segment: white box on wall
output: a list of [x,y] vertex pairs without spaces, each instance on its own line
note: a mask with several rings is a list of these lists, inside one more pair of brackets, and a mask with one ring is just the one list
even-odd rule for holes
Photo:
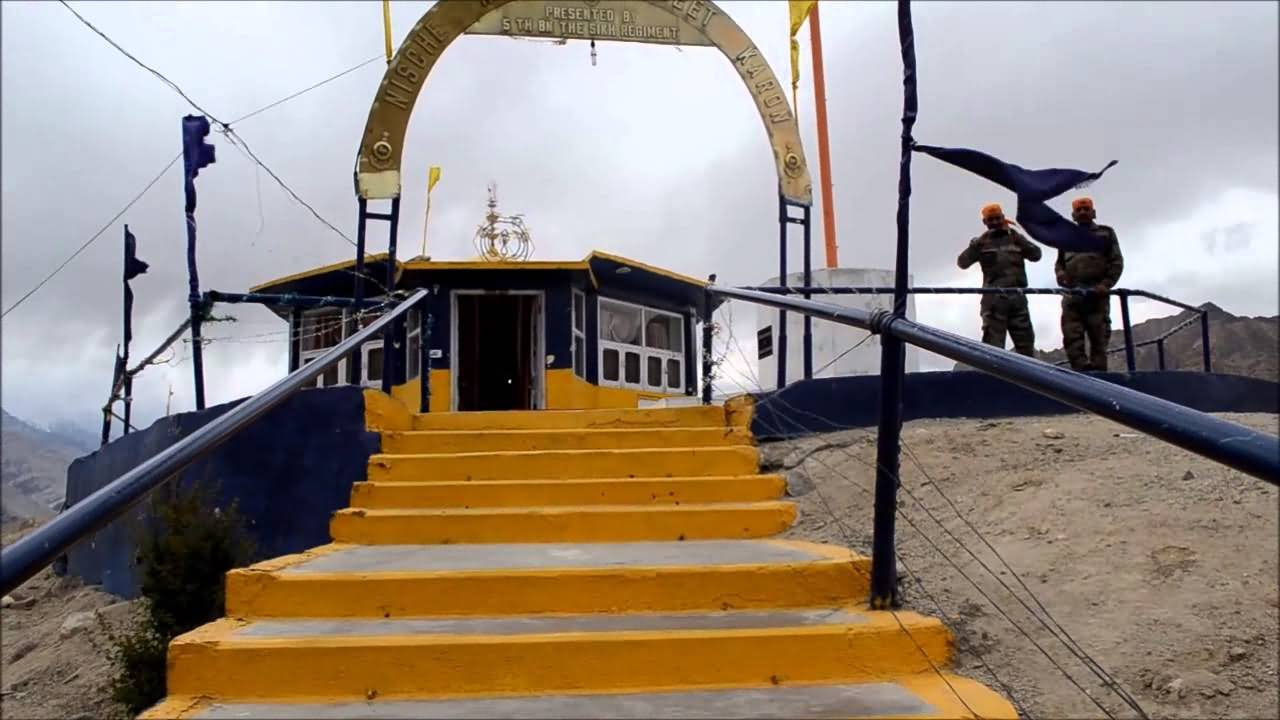
[[[881,345],[879,335],[868,338],[869,332],[850,326],[814,319],[812,325],[814,377],[879,374]],[[755,340],[757,375],[763,389],[769,390],[777,388],[778,311],[757,306],[757,336]],[[811,274],[813,287],[893,287],[894,271],[887,270],[852,268],[814,269]],[[786,384],[802,380],[804,375],[803,357],[804,316],[798,313],[787,312]],[[857,294],[823,295],[815,292],[813,300],[867,311],[892,309],[892,294]],[[919,372],[919,350],[907,344],[905,360],[907,372]],[[788,273],[787,285],[795,287],[803,286],[803,273]],[[907,318],[915,320],[914,295],[907,295]],[[775,276],[760,283],[765,286],[778,286],[780,280]],[[909,275],[908,284],[913,284]]]

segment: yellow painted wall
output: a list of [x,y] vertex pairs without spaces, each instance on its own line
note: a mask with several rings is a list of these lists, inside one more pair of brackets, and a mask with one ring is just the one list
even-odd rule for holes
[[[598,409],[637,408],[641,399],[652,400],[681,396],[610,387],[601,387],[593,385],[575,375],[571,369],[548,369],[546,373],[546,409]],[[430,412],[450,412],[451,374],[450,370],[436,369],[431,371]],[[392,388],[392,396],[400,401],[413,412],[417,412],[420,400],[420,380],[416,378]]]
[[[430,373],[430,412],[450,412],[450,403],[451,373],[449,370],[433,369]],[[392,387],[392,396],[402,402],[414,413],[419,412],[420,402],[420,378],[415,378],[402,385]]]

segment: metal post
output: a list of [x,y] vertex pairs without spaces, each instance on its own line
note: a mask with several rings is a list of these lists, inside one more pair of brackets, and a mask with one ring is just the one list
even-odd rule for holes
[[419,352],[420,382],[420,413],[426,413],[430,412],[431,338],[434,321],[434,317],[432,313],[432,298],[429,294],[424,300],[419,310],[419,323],[420,345]]
[[[362,196],[358,201],[358,215],[357,240],[353,295],[355,306],[359,313],[360,304],[364,297],[364,283],[366,236],[366,230],[368,215],[368,200]],[[362,348],[357,347],[348,359],[348,384],[357,385],[361,382]],[[347,336],[359,330],[358,320],[346,323],[348,331]]]
[[185,173],[184,184],[187,245],[187,258],[189,274],[189,303],[191,315],[192,356],[195,390],[195,403],[197,411],[205,409],[205,401],[201,336],[201,323],[205,306],[201,299],[196,258],[196,225],[194,214],[197,204],[194,180],[201,168],[215,162],[214,147],[204,142],[210,130],[209,121],[203,116],[185,116],[182,121],[184,168]]
[[1121,310],[1126,362],[1127,369],[1129,373],[1136,372],[1136,362],[1132,326],[1129,309],[1128,294],[1123,292],[1119,294]]
[[[895,537],[896,513],[900,460],[900,436],[902,420],[902,386],[905,362],[905,348],[901,340],[891,334],[882,337],[880,412],[877,442],[877,463],[874,504],[870,604],[872,609],[882,610],[899,607]],[[909,253],[909,232],[910,164],[913,141],[911,132],[917,115],[916,67],[912,24],[909,0],[899,0],[897,8],[900,45],[903,64],[904,105],[902,119],[900,166],[896,220],[897,232],[893,316],[905,318],[907,305],[907,284]]]
[[[778,329],[775,352],[777,358],[776,365],[777,372],[776,381],[776,389],[780,390],[788,384],[786,379],[787,351],[787,315],[785,311],[778,310]],[[779,226],[780,230],[779,249],[779,285],[784,288],[788,285],[787,274],[787,227],[788,223],[786,199],[779,191]]]
[[[395,349],[396,341],[399,336],[400,323],[396,321],[388,325],[383,335],[383,358],[382,391],[389,394],[396,378],[394,370],[397,366]],[[397,195],[392,201],[389,221],[390,225],[385,289],[388,301],[395,287],[396,269],[398,219],[400,199]]]
[[127,371],[120,354],[120,347],[118,343],[114,363],[113,374],[109,397],[106,405],[103,410],[103,421],[101,437],[101,445],[105,446],[110,441],[110,429],[112,417],[111,410],[114,403],[115,394],[123,373]]
[[288,370],[290,372],[296,371],[300,365],[300,357],[302,337],[302,313],[301,308],[295,307],[291,309],[290,318],[291,334],[289,347]]
[[1203,370],[1207,373],[1211,372],[1211,356],[1210,343],[1209,316],[1207,310],[1201,310],[1201,324],[1202,346]]
[[[809,290],[812,286],[811,245],[811,207],[803,207],[803,267],[805,291],[803,297],[807,300],[812,298]],[[805,379],[811,379],[813,375],[812,320],[811,316],[806,314],[803,318],[803,371]]]
[[[713,341],[713,298],[709,292],[705,292],[703,298],[703,305],[701,314],[702,326],[702,378],[701,397],[703,405],[710,405],[712,399],[713,365],[712,345]],[[712,274],[709,278],[710,282],[714,283],[716,275]]]
[[1157,362],[1158,370],[1163,371],[1166,369],[1165,361],[1164,340],[1163,338],[1156,340],[1157,358]]

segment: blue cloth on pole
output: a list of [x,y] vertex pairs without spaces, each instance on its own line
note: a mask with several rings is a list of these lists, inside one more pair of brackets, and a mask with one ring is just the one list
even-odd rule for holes
[[1045,202],[1070,190],[1086,187],[1097,179],[1118,162],[1113,160],[1102,169],[1094,172],[1063,168],[1031,170],[975,150],[960,148],[947,148],[916,144],[913,149],[983,177],[1015,193],[1018,201],[1016,220],[1031,237],[1044,245],[1068,251],[1096,252],[1104,249],[1102,239],[1052,210]]

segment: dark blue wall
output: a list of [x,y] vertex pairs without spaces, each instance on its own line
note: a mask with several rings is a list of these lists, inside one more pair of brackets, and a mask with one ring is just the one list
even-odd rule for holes
[[[879,376],[865,375],[799,381],[778,392],[758,393],[752,430],[761,439],[776,439],[878,424]],[[930,418],[982,418],[1051,415],[1078,412],[1076,409],[979,371],[908,373],[903,388],[903,420]],[[1102,379],[1204,412],[1257,412],[1280,413],[1280,384],[1255,378],[1203,372],[1166,371],[1100,374]]]
[[[235,501],[255,544],[256,560],[300,551],[330,542],[328,523],[332,512],[349,506],[352,483],[366,479],[368,457],[380,450],[379,435],[366,431],[363,390],[352,387],[302,390],[179,475],[182,487],[197,485],[216,489],[219,507]],[[91,455],[75,460],[68,470],[67,497],[71,505],[238,405],[243,400],[161,419],[148,428],[124,436]],[[68,554],[67,573],[130,599],[139,593],[134,563],[138,524],[149,517],[145,500],[136,509],[76,546]]]

